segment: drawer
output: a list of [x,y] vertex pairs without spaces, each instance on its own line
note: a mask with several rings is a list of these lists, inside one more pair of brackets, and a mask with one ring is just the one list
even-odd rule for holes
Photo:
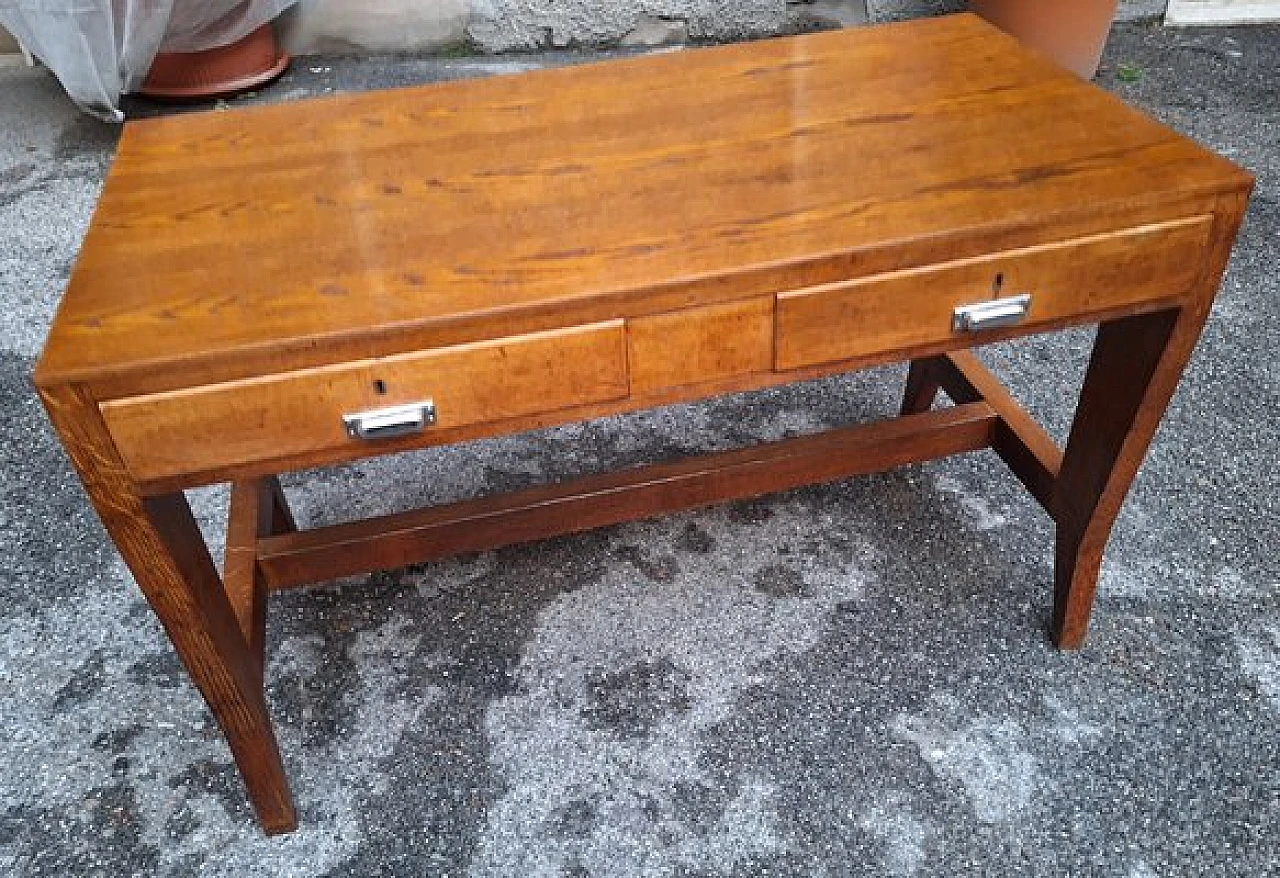
[[982,333],[972,334],[952,328],[956,307],[1030,293],[1029,306],[1019,325],[1031,326],[1071,318],[1082,318],[1186,293],[1199,275],[1212,220],[1204,216],[981,256],[784,293],[777,295],[775,368],[780,371],[910,349],[965,336],[981,342]]
[[[100,410],[126,464],[137,479],[147,480],[208,471],[247,463],[329,452],[327,459],[348,457],[336,452],[349,447],[351,459],[398,441],[349,437],[343,415],[430,400],[434,403],[435,423],[423,429],[428,434],[587,404],[623,399],[628,395],[625,323],[617,321],[341,364],[106,402]],[[397,444],[430,444],[421,437]]]

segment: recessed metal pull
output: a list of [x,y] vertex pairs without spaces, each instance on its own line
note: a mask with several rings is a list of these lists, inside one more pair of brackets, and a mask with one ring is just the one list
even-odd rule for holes
[[353,438],[367,440],[403,436],[415,433],[435,423],[435,408],[433,400],[428,399],[420,402],[343,415],[343,422],[347,433]]
[[1020,295],[957,307],[953,313],[953,330],[957,332],[972,332],[1017,324],[1027,315],[1031,299],[1029,292]]

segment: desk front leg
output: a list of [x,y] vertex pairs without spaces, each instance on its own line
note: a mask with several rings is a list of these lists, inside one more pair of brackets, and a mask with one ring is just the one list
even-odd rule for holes
[[1203,328],[1226,266],[1246,206],[1247,192],[1220,197],[1208,248],[1204,255],[1201,276],[1183,307],[1104,322],[1100,324],[1050,505],[1056,523],[1055,584],[1052,635],[1059,648],[1077,649],[1084,640],[1104,548],[1123,502]]
[[1085,637],[1103,552],[1120,509],[1201,329],[1204,316],[1183,308],[1115,320],[1100,324],[1050,506],[1057,524],[1052,635],[1059,648],[1078,649]]
[[91,394],[79,387],[42,388],[41,394],[53,422],[105,526],[169,636],[182,661],[225,734],[261,824],[267,833],[287,832],[296,827],[296,815],[260,680],[259,657],[250,650],[186,499],[181,493],[152,497],[142,497],[122,463]]

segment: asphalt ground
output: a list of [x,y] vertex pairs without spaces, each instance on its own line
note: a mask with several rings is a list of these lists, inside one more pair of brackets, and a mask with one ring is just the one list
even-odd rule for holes
[[[273,598],[269,619],[268,696],[302,815],[297,833],[268,840],[256,828],[225,744],[91,510],[38,405],[28,379],[111,157],[117,131],[76,113],[44,72],[0,68],[0,789],[0,874],[28,875],[831,876],[891,875],[1256,876],[1280,874],[1280,527],[1277,523],[1280,177],[1280,28],[1184,30],[1121,24],[1113,35],[1099,83],[1257,173],[1258,184],[1234,259],[1205,334],[1115,530],[1086,648],[1062,655],[1047,643],[1053,537],[1047,518],[989,453],[364,578]],[[881,417],[896,407],[904,371],[895,368],[290,477],[285,482],[301,522],[314,524]],[[589,53],[491,59],[307,58],[254,102],[595,60]],[[1092,335],[1079,331],[986,351],[1029,408],[1061,437]],[[210,489],[192,498],[216,548],[226,494]],[[132,115],[158,110],[132,101]]]

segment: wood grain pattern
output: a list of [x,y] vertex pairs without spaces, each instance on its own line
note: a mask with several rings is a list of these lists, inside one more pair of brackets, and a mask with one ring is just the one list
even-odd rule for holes
[[338,576],[352,575],[595,528],[735,499],[740,499],[984,448],[997,418],[984,402],[944,410],[764,444],[750,448],[712,454],[508,494],[273,537],[260,541],[259,562],[272,588],[288,588]]
[[103,415],[133,476],[144,481],[209,468],[333,450],[354,458],[379,453],[382,442],[348,437],[342,419],[344,414],[432,399],[438,420],[427,432],[448,434],[454,428],[622,398],[628,395],[626,337],[622,321],[403,355],[107,402],[102,405]]
[[[848,360],[780,372],[753,373],[636,393],[622,399],[535,413],[493,422],[430,430],[401,439],[390,438],[358,447],[348,445],[317,451],[286,455],[249,463],[221,463],[205,469],[191,468],[179,474],[138,481],[137,488],[142,494],[153,495],[220,482],[303,469],[437,445],[541,429],[567,423],[804,381],[913,358],[925,358],[967,346],[972,340],[958,335],[946,339],[900,350],[878,351]],[[1178,306],[1184,297],[1143,302],[1088,317],[1067,317],[1037,325],[1040,332],[1096,323],[1099,318],[1110,319],[1157,311]],[[1027,329],[1016,326],[984,332],[983,341],[994,342],[1024,336]]]
[[990,251],[999,237],[1034,245],[1074,228],[1101,232],[1144,211],[1166,219],[1168,203],[1240,189],[1247,174],[1107,95],[1054,68],[971,15],[860,29],[489,79],[129,124],[37,372],[40,384],[88,381],[100,398],[213,381],[741,298]]
[[1201,332],[1227,263],[1247,202],[1247,193],[1220,199],[1211,238],[1191,300],[1182,308],[1106,322],[1100,326],[1066,447],[1052,505],[1057,524],[1053,636],[1060,649],[1078,648],[1084,641],[1103,553],[1117,515]]
[[79,388],[69,387],[41,391],[42,400],[103,522],[227,738],[260,821],[267,833],[286,832],[296,827],[296,814],[262,691],[260,674],[188,504],[181,494],[145,498],[138,496],[101,420],[94,400]]
[[[955,307],[1028,292],[1032,295],[1030,311],[1022,325],[1030,328],[1066,315],[1087,316],[1132,303],[1184,294],[1197,277],[1211,222],[1209,217],[1194,218],[903,271],[778,295],[776,357],[777,368],[785,370],[823,362],[845,360],[873,352],[944,340],[953,336],[952,315]],[[982,343],[982,333],[972,334],[968,343]]]
[[764,297],[737,302],[683,310],[628,321],[629,363],[632,393],[641,394],[770,372],[773,360],[773,299]]
[[269,477],[237,481],[232,484],[227,520],[226,541],[223,568],[223,585],[257,671],[261,686],[264,662],[267,588],[257,560],[257,545],[260,538],[276,534],[293,532],[297,529],[277,477]]
[[[129,124],[34,377],[52,419],[109,531],[225,733],[264,828],[284,832],[297,822],[261,686],[266,589],[562,533],[992,445],[1051,512],[1058,526],[1053,635],[1063,648],[1083,639],[1103,548],[1124,497],[1208,313],[1252,184],[1246,172],[1040,59],[972,16],[966,15],[489,79]],[[310,532],[298,533],[273,473],[804,380],[912,357],[900,420]],[[1102,320],[1068,445],[1061,454],[994,378],[957,348]],[[440,422],[417,436],[362,444],[346,438],[341,414],[432,397]],[[235,478],[224,588],[180,489]],[[951,332],[952,307],[991,298],[996,274],[1005,294],[1034,293],[1027,324],[963,336]],[[961,404],[926,412],[941,386]]]

